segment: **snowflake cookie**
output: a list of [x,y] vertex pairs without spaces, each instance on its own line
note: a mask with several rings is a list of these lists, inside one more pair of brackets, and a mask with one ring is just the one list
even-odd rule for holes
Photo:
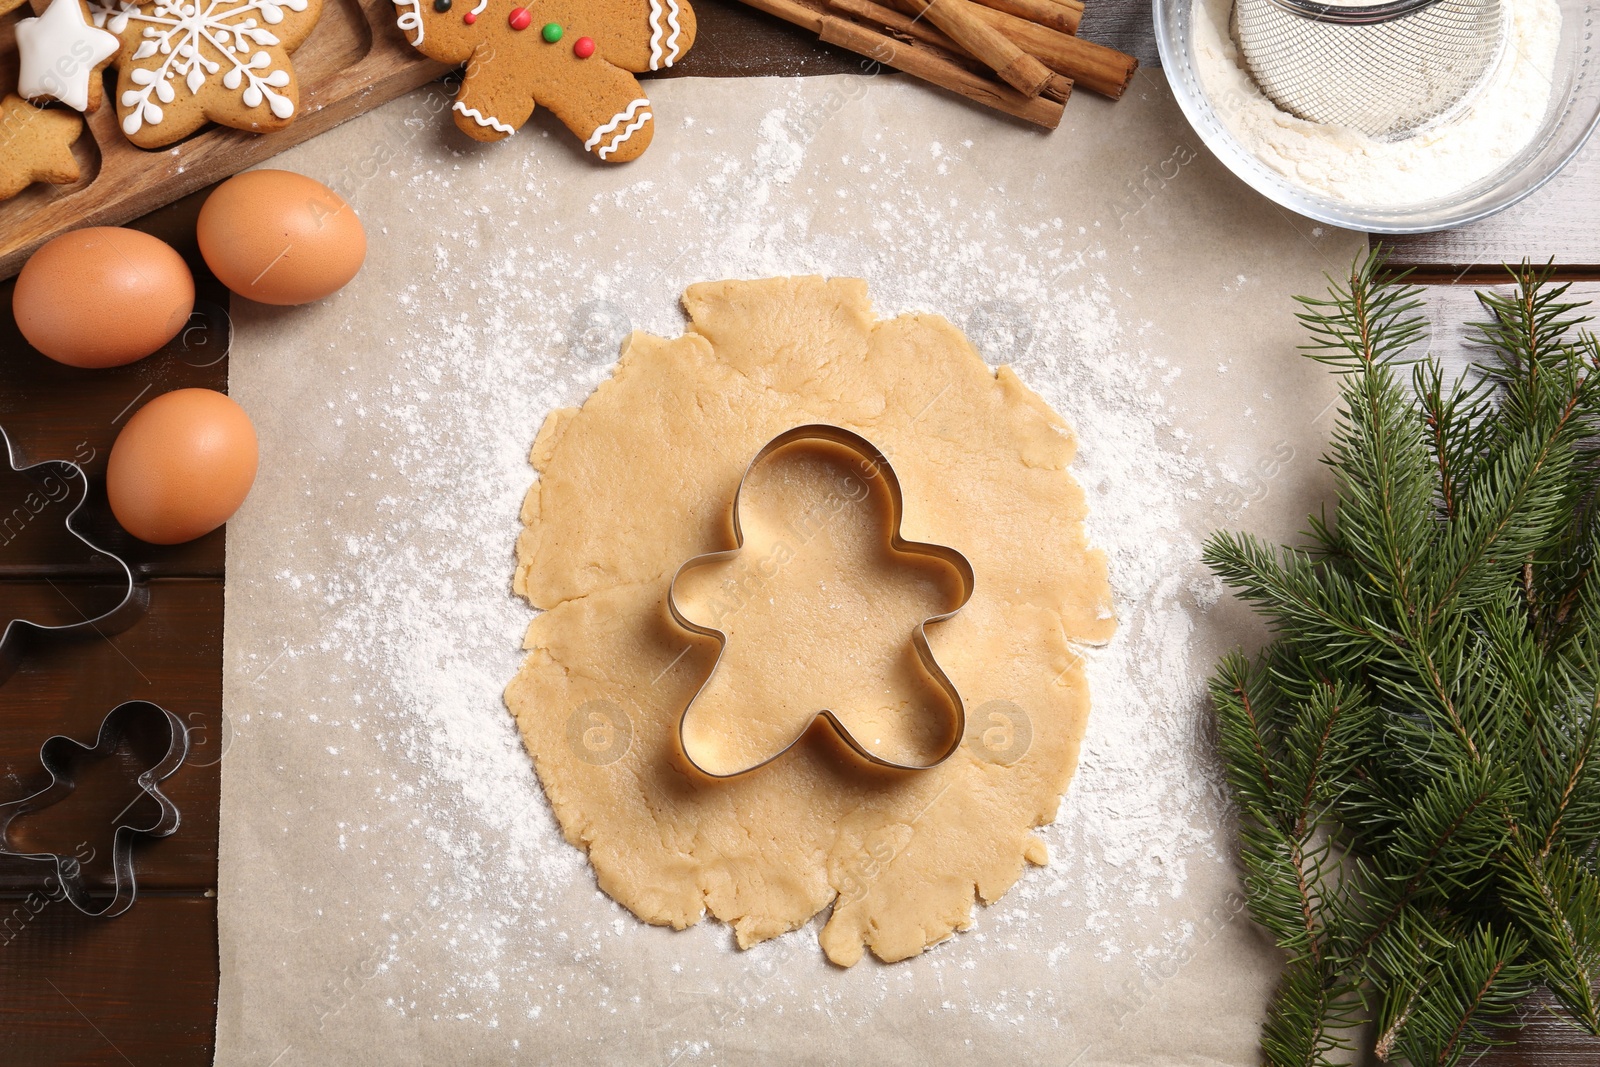
[[633,74],[669,67],[689,50],[695,37],[696,17],[686,0],[395,0],[399,26],[415,48],[436,61],[468,64],[464,80],[453,106],[458,127],[480,141],[498,141],[510,135],[530,117],[537,103],[542,104],[584,141],[584,148],[607,163],[634,160],[647,148],[653,133],[651,105]]
[[119,69],[115,103],[123,131],[134,144],[147,148],[162,147],[183,138],[209,121],[252,132],[270,132],[286,127],[298,111],[298,89],[289,55],[306,39],[321,13],[321,0],[89,0],[94,23],[120,38],[121,48],[112,62]]

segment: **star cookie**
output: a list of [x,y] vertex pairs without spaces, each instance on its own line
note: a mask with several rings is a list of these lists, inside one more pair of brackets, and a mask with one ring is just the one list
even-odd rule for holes
[[467,73],[453,106],[458,127],[480,141],[498,141],[510,135],[530,117],[537,103],[542,104],[584,141],[584,148],[603,161],[624,162],[643,154],[654,132],[651,105],[633,74],[668,67],[688,51],[695,39],[696,17],[686,0],[544,0],[533,7],[521,6],[528,0],[395,0],[399,27],[422,54],[447,63],[467,63]]
[[112,62],[119,69],[115,103],[123,131],[134,144],[147,148],[162,147],[183,138],[209,121],[252,132],[271,132],[288,126],[298,111],[298,87],[289,56],[307,37],[320,15],[321,0],[91,0],[90,9],[95,24],[120,38],[121,49]]
[[7,94],[0,103],[0,200],[9,199],[34,182],[65,184],[79,180],[81,173],[70,147],[81,134],[83,122],[78,116],[62,111],[36,108],[15,94]]
[[102,79],[97,75],[121,46],[117,37],[92,25],[83,0],[52,0],[41,16],[22,20],[15,29],[19,56],[18,93],[29,100],[55,99],[78,111],[93,112],[99,108],[103,97]]

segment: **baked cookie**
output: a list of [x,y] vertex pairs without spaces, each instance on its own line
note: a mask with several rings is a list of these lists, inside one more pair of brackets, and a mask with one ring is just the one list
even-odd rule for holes
[[103,79],[98,75],[121,47],[117,37],[92,25],[85,0],[50,0],[40,16],[19,21],[15,31],[19,56],[18,93],[29,100],[53,99],[82,112],[97,111],[103,100]]
[[695,37],[696,19],[687,0],[547,0],[530,9],[524,0],[395,0],[399,26],[416,49],[438,61],[467,64],[466,76],[453,106],[457,126],[480,141],[498,141],[510,135],[530,117],[537,103],[542,104],[583,140],[585,149],[608,163],[636,159],[648,146],[654,130],[650,103],[633,74],[670,66],[688,51]]
[[288,126],[298,110],[298,87],[289,56],[305,39],[320,17],[321,0],[90,0],[93,23],[120,38],[121,49],[112,62],[118,69],[116,107],[123,131],[134,144],[147,148],[163,147],[185,137],[209,121],[251,132],[271,132]]
[[65,111],[35,108],[16,94],[7,94],[0,102],[0,200],[9,199],[34,182],[65,184],[80,180],[80,169],[70,147],[81,133],[83,124],[81,117]]

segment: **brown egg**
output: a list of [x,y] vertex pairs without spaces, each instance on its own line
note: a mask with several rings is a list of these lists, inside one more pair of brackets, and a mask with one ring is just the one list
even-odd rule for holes
[[133,415],[116,439],[107,463],[107,488],[111,509],[122,526],[137,538],[156,544],[175,544],[198,538],[226,522],[246,499],[258,467],[258,443],[250,418],[236,402],[220,392],[197,387],[168,392],[149,402]]
[[152,354],[174,337],[189,319],[195,300],[194,280],[188,266],[171,246],[143,232],[116,227],[96,227],[70,231],[47,242],[30,257],[17,279],[12,306],[19,329],[30,344],[51,359],[75,367],[98,368],[121,366]]
[[358,273],[367,251],[364,230],[353,209],[332,190],[309,177],[281,170],[257,170],[236,175],[216,188],[203,205],[196,224],[199,247],[208,265],[229,290],[253,300],[274,305],[297,305],[323,299],[347,284]]

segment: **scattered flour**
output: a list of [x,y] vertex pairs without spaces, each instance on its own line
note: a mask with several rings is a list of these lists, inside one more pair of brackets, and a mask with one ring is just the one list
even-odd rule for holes
[[1280,111],[1258,88],[1243,65],[1228,27],[1233,0],[1195,0],[1194,19],[1197,69],[1203,87],[1222,120],[1248,151],[1290,180],[1314,192],[1360,205],[1387,206],[1416,204],[1445,197],[1495,173],[1532,141],[1542,126],[1549,103],[1562,22],[1559,0],[1506,0],[1510,21],[1507,41],[1495,70],[1476,92],[1476,101],[1459,114],[1402,139],[1380,140],[1346,128],[1311,123]]
[[[831,112],[794,87],[761,120],[756,146],[703,114],[685,136],[723,139],[692,196],[642,180],[592,192],[583,211],[541,209],[536,162],[500,188],[520,187],[521,210],[462,207],[454,192],[482,162],[470,154],[394,176],[404,208],[352,197],[363,216],[435,215],[440,243],[417,256],[426,268],[393,292],[395,326],[379,378],[339,354],[352,337],[323,337],[328,409],[302,426],[326,467],[309,473],[307,494],[348,479],[351,502],[284,535],[288,560],[269,582],[321,616],[316,642],[241,652],[246,677],[304,671],[330,694],[324,707],[281,711],[345,756],[309,773],[355,774],[367,783],[370,817],[321,810],[349,882],[377,879],[398,910],[362,917],[372,890],[308,888],[286,908],[333,908],[332,935],[385,946],[365,972],[399,1018],[462,1019],[490,1029],[529,1018],[556,1027],[600,1008],[672,1040],[660,1061],[715,1062],[746,1008],[860,1021],[914,995],[1008,1032],[1061,1027],[1086,989],[1129,1017],[1144,1007],[1151,989],[1211,938],[1200,907],[1177,919],[1197,863],[1214,885],[1231,862],[1222,787],[1205,745],[1201,686],[1211,654],[1193,654],[1196,624],[1220,591],[1198,565],[1199,533],[1180,520],[1180,503],[1225,491],[1228,476],[1178,423],[1183,371],[1145,346],[1146,322],[1129,321],[1098,230],[1019,206],[972,211],[925,177],[978,166],[983,148],[969,140],[906,147],[870,134],[846,155],[823,157],[811,143]],[[1079,770],[1048,837],[1053,861],[974,916],[975,928],[914,962],[847,975],[814,966],[816,923],[740,958],[758,978],[734,985],[731,937],[713,922],[683,934],[648,930],[597,891],[581,852],[563,842],[500,695],[518,665],[530,609],[508,591],[518,510],[532,475],[526,453],[546,412],[580,402],[609,375],[617,344],[630,326],[674,337],[684,324],[672,297],[693,279],[811,272],[869,278],[879,316],[933,310],[962,326],[990,364],[1008,363],[1077,429],[1081,445],[1072,469],[1089,496],[1091,536],[1108,552],[1121,629],[1108,648],[1087,650],[1093,704]],[[718,989],[735,1014],[672,1029],[681,989]],[[872,205],[870,242],[826,225],[848,177],[852,198]],[[637,255],[589,219],[621,211],[655,224]],[[473,314],[440,307],[436,278],[471,292]],[[337,554],[295,567],[295,545],[322,537]],[[1027,200],[997,186],[991,204]],[[417,905],[407,895],[418,881],[432,887]],[[271,721],[238,723],[247,731],[276,730]],[[530,160],[554,144],[522,145]],[[317,1005],[337,1018],[342,1002]]]

